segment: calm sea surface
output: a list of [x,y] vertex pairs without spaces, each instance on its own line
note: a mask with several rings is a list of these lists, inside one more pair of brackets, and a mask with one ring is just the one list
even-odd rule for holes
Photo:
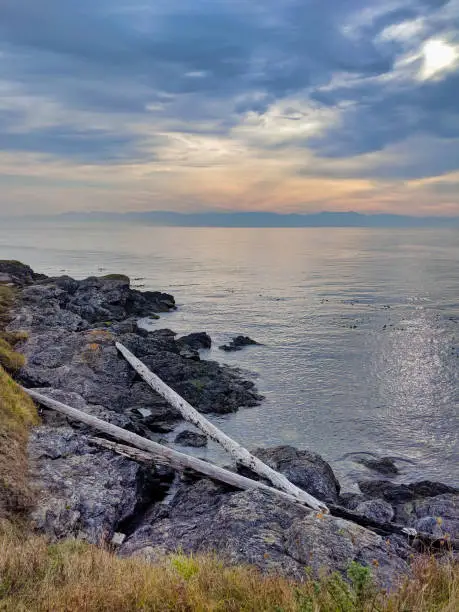
[[[162,316],[154,327],[168,327],[181,334],[193,331],[208,331],[215,344],[208,357],[250,370],[266,399],[260,407],[240,410],[237,414],[213,419],[229,434],[247,446],[289,444],[318,451],[328,460],[348,487],[365,471],[348,453],[365,452],[401,458],[402,480],[432,478],[459,485],[459,236],[457,230],[273,229],[163,228],[125,224],[17,225],[3,223],[0,229],[0,258],[18,259],[47,274],[68,274],[77,278],[113,272],[127,273],[138,287],[172,292],[178,302],[179,311]],[[228,355],[217,347],[237,334],[247,334],[265,345]],[[225,460],[212,446],[199,454]]]

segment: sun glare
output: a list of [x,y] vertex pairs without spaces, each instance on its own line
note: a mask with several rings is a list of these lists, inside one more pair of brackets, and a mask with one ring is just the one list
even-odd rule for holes
[[452,68],[459,58],[459,54],[456,48],[446,42],[437,39],[426,42],[423,48],[422,53],[424,60],[422,75],[423,78],[429,78],[439,72]]

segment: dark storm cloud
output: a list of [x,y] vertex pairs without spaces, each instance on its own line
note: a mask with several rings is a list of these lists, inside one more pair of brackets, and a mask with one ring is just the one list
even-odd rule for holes
[[[426,79],[361,79],[357,83],[344,85],[324,91],[318,89],[310,94],[317,103],[334,108],[341,106],[339,124],[332,126],[317,138],[308,140],[307,146],[314,149],[320,156],[344,158],[382,150],[415,135],[429,136],[444,139],[445,147],[443,155],[437,146],[431,162],[430,172],[424,165],[422,172],[427,176],[436,172],[440,173],[459,168],[459,104],[459,72],[456,65],[455,70]],[[440,40],[444,35],[449,42],[459,42],[459,7],[458,3],[436,2],[424,3],[435,8],[448,5],[449,11],[445,14],[432,13],[421,38],[425,40],[433,36]],[[394,168],[394,176],[412,176],[414,169],[408,159],[406,174],[402,167]],[[421,59],[416,67],[421,70]],[[452,141],[445,149],[448,140]],[[344,100],[347,104],[343,109]]]
[[[51,127],[18,130],[2,129],[0,144],[3,150],[34,150],[93,162],[144,157],[151,159],[152,153],[143,147],[137,132],[128,133],[127,121],[143,122],[153,126],[158,119],[171,130],[221,134],[230,129],[248,111],[263,114],[272,103],[289,95],[311,96],[323,106],[338,106],[343,99],[351,102],[340,125],[318,139],[305,143],[322,156],[348,156],[376,150],[421,130],[448,137],[457,134],[456,111],[453,101],[458,95],[456,78],[397,89],[377,77],[389,74],[402,44],[395,40],[384,40],[379,36],[387,26],[429,15],[429,32],[446,27],[437,14],[448,2],[429,0],[399,0],[379,9],[372,0],[187,0],[78,0],[1,0],[0,5],[0,79],[16,87],[14,97],[45,97],[69,111],[102,114],[113,126],[100,129],[88,124],[70,128],[67,119]],[[359,77],[359,86],[319,91],[334,75],[347,73]]]
[[332,128],[319,138],[309,140],[307,144],[317,150],[322,156],[337,157],[346,157],[381,150],[387,146],[399,142],[413,134],[429,134],[447,139],[459,137],[459,73],[453,73],[441,80],[420,81],[402,86],[398,83],[391,85],[384,82],[363,83],[356,87],[315,96],[318,101],[326,104],[337,105],[344,99],[353,102],[342,111],[340,125]]

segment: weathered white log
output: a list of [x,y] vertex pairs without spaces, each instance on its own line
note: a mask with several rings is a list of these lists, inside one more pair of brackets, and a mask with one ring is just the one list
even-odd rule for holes
[[313,509],[328,512],[327,506],[289,481],[284,475],[274,470],[252,454],[210,422],[191,405],[165,383],[123,345],[117,341],[116,347],[123,356],[150,387],[159,394],[175,408],[180,412],[184,419],[192,423],[210,438],[217,442],[234,458],[236,462],[247,467],[260,476],[269,480],[274,487],[299,500]]
[[92,437],[89,441],[101,447],[112,451],[138,462],[149,464],[155,463],[156,464],[167,465],[177,471],[182,472],[189,469],[202,474],[210,478],[243,490],[260,489],[282,499],[305,508],[305,504],[288,494],[273,488],[261,482],[253,480],[219,467],[215,465],[187,455],[168,449],[172,451],[171,455],[167,457],[150,451],[148,452],[108,440],[102,438]]
[[73,420],[84,423],[101,432],[123,441],[136,447],[132,448],[105,440],[98,442],[106,447],[137,461],[162,463],[170,466],[174,469],[180,470],[191,469],[213,479],[243,490],[261,489],[291,502],[304,506],[306,505],[288,494],[272,488],[261,482],[255,481],[194,457],[179,452],[150,440],[55,400],[41,394],[31,389],[24,388],[24,391],[40,404],[63,414]]

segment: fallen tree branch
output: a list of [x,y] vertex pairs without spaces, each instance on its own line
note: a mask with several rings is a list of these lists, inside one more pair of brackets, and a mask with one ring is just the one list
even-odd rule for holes
[[[382,523],[365,517],[338,505],[329,505],[330,514],[335,517],[344,519],[371,530],[382,536],[399,535],[422,544],[427,548],[434,549],[447,550],[449,546],[455,549],[459,549],[459,542],[445,538],[435,538],[429,534],[416,532],[414,529],[407,528],[400,524],[387,522]],[[158,459],[151,454],[128,446],[110,441],[100,438],[90,438],[90,442],[98,446],[115,452],[121,455],[142,463],[150,464],[155,463],[161,463],[161,458]],[[167,464],[179,471],[189,468],[191,466],[183,466],[180,461],[173,464],[167,461]],[[281,493],[283,498],[297,505],[302,505],[295,498]],[[260,488],[272,494],[279,495],[279,491],[266,486]],[[209,478],[216,479],[211,474]],[[192,466],[192,470],[196,471]]]
[[292,483],[282,474],[274,470],[252,454],[238,443],[228,436],[209,421],[177,393],[166,384],[123,345],[117,341],[116,347],[123,356],[150,387],[181,413],[183,418],[197,427],[208,437],[217,442],[234,458],[236,462],[248,468],[260,476],[266,479],[276,488],[286,493],[314,509],[329,513],[326,505]]
[[125,442],[131,446],[120,445],[106,440],[102,441],[105,447],[125,455],[134,460],[161,463],[169,466],[177,470],[191,469],[210,478],[242,490],[260,489],[281,498],[305,507],[305,503],[286,493],[273,488],[261,482],[250,479],[215,465],[191,456],[187,455],[143,437],[43,395],[31,389],[24,388],[24,391],[40,404],[63,414],[71,419],[85,424],[113,438]]
[[[133,460],[149,464],[156,463],[167,465],[178,471],[192,470],[210,478],[242,490],[249,490],[258,489],[306,509],[305,504],[294,497],[284,492],[273,488],[259,481],[255,481],[212,464],[184,454],[128,431],[74,408],[43,395],[31,389],[24,388],[24,391],[40,404],[63,414],[71,419],[85,424],[113,438],[121,440],[132,446],[121,444],[100,438],[90,438],[93,443]],[[421,533],[394,523],[380,523],[373,521],[337,505],[332,505],[329,512],[334,516],[354,522],[372,530],[381,535],[397,534],[421,543],[427,548],[446,550],[450,548],[459,551],[459,541],[446,538],[435,538],[429,534]]]

